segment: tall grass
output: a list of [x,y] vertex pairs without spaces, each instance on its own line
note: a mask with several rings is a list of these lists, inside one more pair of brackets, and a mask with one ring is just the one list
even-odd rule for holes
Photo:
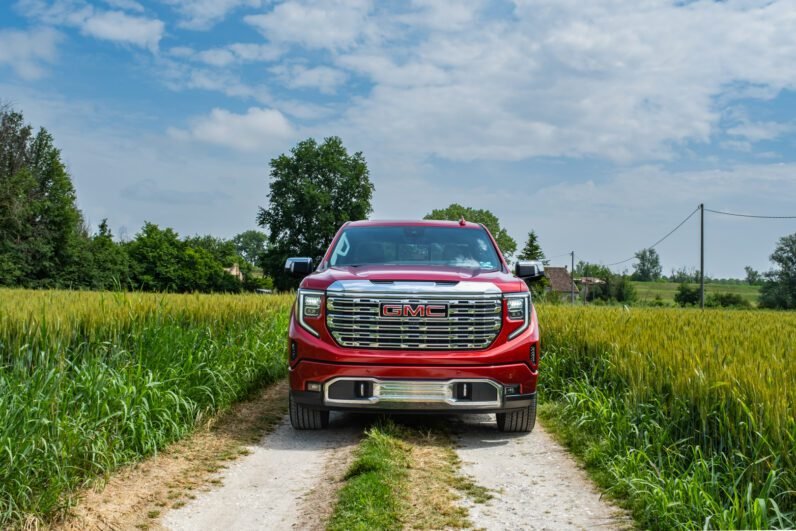
[[234,402],[255,388],[285,374],[284,336],[291,297],[246,295],[172,295],[0,290],[0,527],[30,516],[48,519],[70,503],[70,493],[92,479],[153,452],[190,431],[202,417]]
[[545,410],[571,444],[598,473],[598,477],[617,495],[628,500],[641,524],[653,528],[689,527],[742,528],[793,527],[796,523],[796,347],[796,314],[755,311],[711,311],[660,309],[635,309],[539,306],[545,356],[542,375],[543,397],[553,404]]

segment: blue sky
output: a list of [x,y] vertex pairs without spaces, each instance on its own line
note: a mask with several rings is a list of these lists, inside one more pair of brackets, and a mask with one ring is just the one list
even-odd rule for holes
[[[82,211],[94,226],[105,216],[116,233],[131,237],[146,220],[173,227],[183,234],[210,233],[227,237],[255,226],[256,209],[267,202],[268,160],[308,137],[341,136],[350,151],[364,151],[375,187],[373,218],[416,218],[452,202],[493,210],[521,246],[529,229],[535,229],[548,256],[575,250],[578,259],[611,264],[656,241],[702,202],[712,209],[755,214],[796,215],[796,5],[791,1],[678,1],[560,0],[472,1],[264,0],[17,0],[0,4],[0,99],[23,111],[29,122],[51,129],[74,178]],[[764,270],[778,238],[796,231],[796,221],[754,221],[707,215],[707,274],[742,277],[745,264]],[[698,265],[697,217],[659,247],[665,270]]]

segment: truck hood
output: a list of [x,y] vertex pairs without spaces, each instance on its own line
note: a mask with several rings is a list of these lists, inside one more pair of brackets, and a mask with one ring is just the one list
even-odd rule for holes
[[507,292],[528,291],[523,281],[512,275],[501,271],[486,271],[476,268],[445,267],[441,266],[427,267],[387,265],[373,265],[356,267],[334,267],[315,272],[304,279],[301,284],[301,288],[324,290],[337,281],[347,281],[352,280],[382,282],[392,281],[439,282],[449,283],[460,282],[485,282],[492,283],[502,291]]

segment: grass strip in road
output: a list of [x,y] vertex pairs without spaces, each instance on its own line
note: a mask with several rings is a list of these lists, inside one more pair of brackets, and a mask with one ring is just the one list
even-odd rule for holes
[[400,428],[391,422],[380,422],[369,429],[357,452],[354,462],[346,475],[346,482],[339,494],[339,498],[329,525],[329,530],[376,529],[398,529],[402,527],[401,516],[405,511],[403,504],[406,496],[408,472],[411,448],[403,439]]
[[333,531],[355,529],[456,529],[473,527],[466,509],[457,503],[464,494],[478,504],[492,497],[487,491],[459,473],[459,459],[453,448],[453,442],[445,430],[435,426],[410,427],[389,421],[379,421],[369,429],[346,476],[346,482],[341,491],[328,528]]

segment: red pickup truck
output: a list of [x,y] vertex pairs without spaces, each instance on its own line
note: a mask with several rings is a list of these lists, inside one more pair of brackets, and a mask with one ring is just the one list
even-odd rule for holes
[[339,231],[316,269],[311,258],[289,258],[284,266],[289,273],[303,277],[291,316],[289,328],[290,392],[289,407],[291,423],[295,429],[319,429],[328,426],[330,410],[370,412],[496,413],[498,429],[509,432],[529,432],[534,428],[536,413],[536,388],[540,351],[537,318],[525,280],[540,280],[544,274],[541,262],[518,262],[512,275],[494,239],[483,225],[460,221],[361,221],[346,223]]

